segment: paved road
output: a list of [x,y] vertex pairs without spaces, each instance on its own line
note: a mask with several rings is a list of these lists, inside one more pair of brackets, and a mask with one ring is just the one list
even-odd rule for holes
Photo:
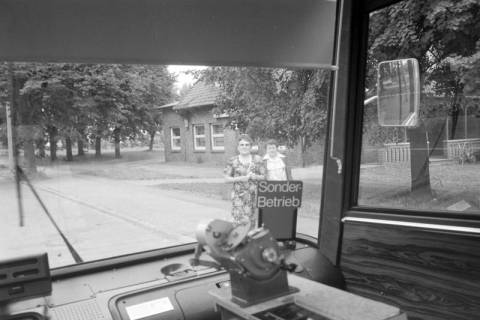
[[[95,176],[77,175],[58,175],[54,178],[34,181],[35,188],[52,216],[84,261],[88,261],[191,242],[195,241],[194,232],[199,222],[215,218],[229,219],[230,201],[209,199],[181,192],[161,190],[152,186],[139,185],[130,181],[114,180]],[[1,257],[10,257],[48,251],[52,267],[74,263],[62,240],[45,213],[26,185],[22,185],[25,227],[19,227],[19,222],[17,206],[13,183],[3,181],[0,185],[0,199],[2,215],[0,253]],[[317,222],[312,223],[312,219],[299,218],[299,229],[310,230],[315,235]]]
[[[168,192],[107,179],[95,177],[77,176],[43,180],[35,182],[36,189],[54,219],[83,259],[87,261],[195,241],[194,232],[199,222],[217,217],[225,217],[226,209],[217,203],[207,203],[201,199],[181,199]],[[45,251],[49,253],[52,266],[68,264],[73,262],[64,244],[39,204],[25,185],[22,186],[23,196],[25,226],[20,228],[13,183],[1,183],[0,188],[0,200],[4,205],[2,209],[3,220],[0,229],[1,238],[0,247],[1,256],[6,257]]]

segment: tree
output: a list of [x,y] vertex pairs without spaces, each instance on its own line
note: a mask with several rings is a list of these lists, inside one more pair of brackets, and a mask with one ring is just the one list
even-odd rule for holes
[[[79,156],[83,153],[83,141],[88,134],[95,139],[97,157],[101,155],[101,140],[112,137],[115,143],[115,156],[120,158],[120,141],[128,139],[133,140],[139,135],[143,136],[147,131],[153,141],[155,134],[161,127],[161,115],[155,110],[156,106],[166,103],[171,100],[174,79],[163,66],[122,65],[47,63],[29,64],[15,64],[15,70],[9,73],[8,64],[0,64],[0,98],[3,102],[11,100],[11,93],[14,97],[19,141],[25,150],[28,167],[34,167],[34,144],[35,140],[41,156],[45,145],[43,130],[47,133],[50,143],[50,155],[53,162],[56,158],[56,144],[59,137],[65,141],[67,160],[73,160],[72,143],[77,140]],[[32,130],[34,124],[38,130]]]
[[115,140],[115,156],[120,158],[120,150],[119,146],[121,130],[125,123],[128,123],[128,105],[124,72],[120,65],[106,65],[100,64],[94,65],[84,64],[78,66],[78,72],[81,76],[75,83],[75,87],[78,92],[78,105],[82,107],[85,111],[86,121],[88,125],[85,131],[95,142],[95,157],[101,157],[101,140],[113,136]]
[[0,81],[1,99],[5,102],[11,102],[12,117],[12,121],[14,125],[14,134],[15,152],[18,152],[19,147],[24,149],[24,163],[27,173],[32,173],[36,172],[36,168],[34,146],[34,140],[39,135],[39,131],[35,124],[38,118],[38,111],[39,99],[42,99],[37,95],[26,95],[21,92],[24,85],[28,80],[32,73],[32,67],[34,70],[34,65],[29,63],[20,63],[16,64],[10,63],[6,63],[1,65],[2,76]]
[[95,139],[96,143],[96,155],[100,156],[100,139],[112,136],[115,144],[115,156],[120,158],[120,142],[127,139],[132,140],[144,132],[148,132],[152,141],[161,124],[161,116],[154,108],[171,100],[174,78],[169,74],[165,66],[133,65],[84,65],[83,77],[77,84],[80,91],[80,103],[87,106],[89,119],[87,121],[89,125],[88,130]]
[[149,151],[153,150],[153,144],[156,133],[161,130],[162,122],[162,115],[155,107],[165,104],[172,100],[174,95],[173,91],[174,77],[170,74],[165,66],[146,66],[131,66],[128,72],[129,80],[131,87],[131,92],[130,103],[133,108],[133,118],[135,130],[137,134],[144,132],[148,133],[150,138],[149,147]]
[[[29,98],[31,108],[37,115],[37,123],[48,133],[50,148],[50,157],[51,161],[56,161],[56,147],[59,136],[65,140],[68,161],[73,161],[72,146],[72,138],[77,135],[75,128],[75,120],[78,115],[78,111],[75,107],[75,102],[76,94],[73,84],[73,79],[75,76],[74,66],[70,64],[36,64],[32,70],[31,74],[21,90],[22,95]],[[42,151],[44,143],[43,134],[35,140],[37,140],[37,145]]]
[[[407,0],[377,11],[371,15],[369,30],[367,73],[367,93],[374,91],[376,67],[380,61],[402,58],[416,58],[419,62],[424,87],[434,94],[447,96],[451,98],[451,103],[447,108],[446,112],[440,108],[429,108],[427,104],[422,105],[421,113],[422,125],[416,129],[409,130],[412,160],[412,191],[420,193],[430,193],[429,170],[428,166],[429,158],[425,135],[426,120],[432,113],[450,115],[453,123],[451,136],[455,134],[455,126],[459,112],[459,100],[464,91],[465,83],[465,75],[452,68],[452,57],[457,57],[455,61],[460,61],[461,57],[471,57],[477,50],[478,42],[480,38],[480,25],[477,18],[480,13],[480,2],[473,0],[437,0],[425,2],[416,0]],[[436,138],[434,144],[438,142]]]
[[180,99],[186,95],[191,89],[193,86],[194,85],[184,83],[180,89],[179,88],[178,95]]
[[329,87],[330,73],[324,70],[296,70],[257,68],[214,67],[200,71],[199,76],[202,81],[221,87],[223,92],[218,102],[216,113],[225,113],[229,115],[230,121],[229,125],[251,135],[253,139],[275,138],[291,146],[300,145],[302,154],[302,165],[305,165],[304,155],[308,147],[325,135],[327,112],[327,100]]

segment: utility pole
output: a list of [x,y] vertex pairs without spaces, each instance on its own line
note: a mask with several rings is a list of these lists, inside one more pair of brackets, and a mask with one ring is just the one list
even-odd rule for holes
[[16,143],[16,136],[14,136],[14,132],[13,128],[15,125],[14,120],[17,122],[18,118],[13,119],[13,115],[17,110],[15,92],[16,88],[15,85],[15,81],[14,68],[13,63],[10,62],[8,65],[8,70],[10,82],[10,102],[7,108],[7,121],[11,120],[10,121],[10,130],[8,134],[9,138],[9,161],[11,155],[13,164],[11,168],[14,176],[16,187],[17,202],[19,215],[19,224],[22,228],[24,225],[24,214],[23,209],[21,188],[20,181],[21,178],[18,170],[19,166],[18,155]]
[[15,168],[14,151],[13,137],[12,118],[12,114],[10,102],[6,102],[6,110],[7,132],[7,137],[9,168],[11,172],[14,172]]

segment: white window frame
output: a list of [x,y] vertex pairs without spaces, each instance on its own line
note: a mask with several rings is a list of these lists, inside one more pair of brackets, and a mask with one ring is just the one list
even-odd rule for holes
[[[197,151],[205,151],[206,149],[206,134],[205,125],[203,124],[194,124],[193,127],[193,134],[194,150]],[[201,139],[202,137],[205,141],[205,146],[198,146],[197,143],[197,139]],[[197,128],[199,127],[203,127],[204,129],[204,133],[202,134],[197,134]]]
[[215,134],[214,131],[214,126],[218,126],[223,127],[223,126],[219,124],[211,124],[210,126],[211,140],[211,144],[212,150],[217,151],[224,151],[225,149],[224,145],[222,146],[216,146],[215,143],[215,138],[219,138],[220,137],[224,138],[225,136],[224,132],[224,128],[223,128],[222,133],[219,133]]
[[[181,129],[178,127],[171,127],[170,130],[171,146],[171,150],[174,151],[180,151],[181,149]],[[178,136],[176,135],[174,135],[174,129],[178,129],[180,131]],[[174,141],[178,139],[180,143],[179,144],[180,146],[175,145]]]

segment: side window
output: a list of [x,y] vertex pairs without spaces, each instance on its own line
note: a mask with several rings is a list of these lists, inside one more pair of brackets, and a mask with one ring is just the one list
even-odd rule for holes
[[200,151],[206,150],[206,143],[205,126],[203,125],[193,125],[194,150],[202,150]]
[[[414,210],[480,213],[480,14],[480,2],[436,1],[415,0],[402,2],[371,12],[369,19],[368,53],[366,69],[361,161],[357,202],[359,206],[392,208]],[[415,57],[419,64],[420,93],[418,123],[416,127],[379,125],[377,99],[378,66],[381,62]]]
[[177,151],[181,150],[181,141],[180,128],[171,128],[171,150],[173,151]]
[[225,149],[224,140],[224,127],[221,125],[216,124],[212,124],[211,127],[211,142],[212,150],[218,151],[222,151]]

